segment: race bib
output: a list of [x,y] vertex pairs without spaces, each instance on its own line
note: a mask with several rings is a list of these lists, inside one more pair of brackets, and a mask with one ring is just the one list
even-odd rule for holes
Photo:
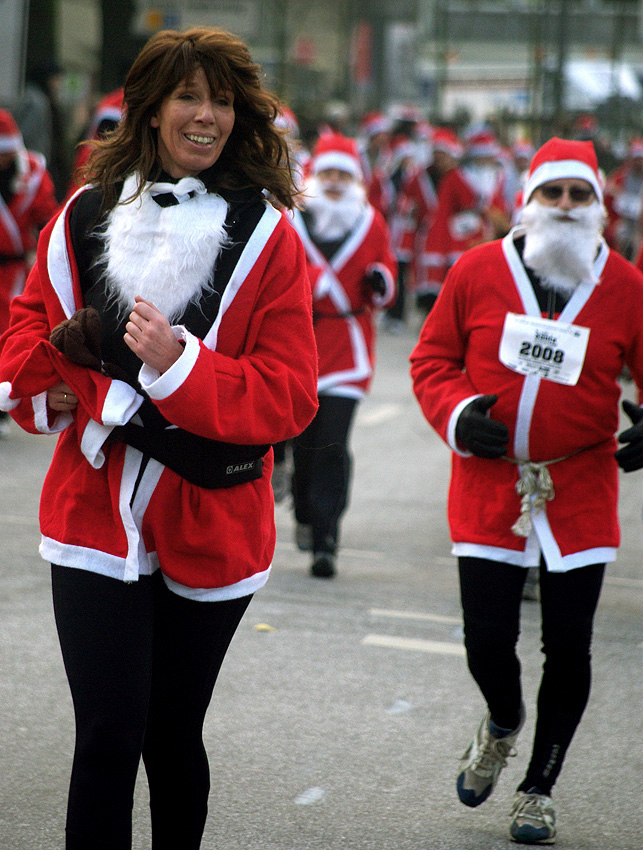
[[553,382],[573,386],[578,382],[584,363],[590,330],[586,328],[562,322],[516,314],[508,313],[505,320],[499,353],[499,360],[511,370],[524,375],[535,374]]

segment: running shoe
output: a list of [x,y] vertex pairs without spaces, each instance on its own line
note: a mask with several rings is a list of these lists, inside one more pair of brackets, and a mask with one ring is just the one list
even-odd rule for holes
[[551,844],[555,843],[556,830],[555,825],[555,813],[552,799],[548,796],[539,792],[537,788],[532,788],[527,792],[516,792],[510,816],[511,817],[510,832],[512,840],[518,843],[529,844]]
[[470,807],[476,807],[485,802],[494,789],[501,771],[507,764],[507,759],[516,755],[515,743],[525,719],[524,705],[521,709],[521,720],[517,729],[501,738],[494,737],[489,729],[490,713],[487,711],[481,722],[476,734],[461,758],[460,770],[456,784],[459,798],[462,803]]
[[333,554],[325,552],[321,552],[319,553],[314,553],[313,560],[311,567],[311,573],[314,577],[321,578],[331,578],[336,574],[335,562],[335,558]]

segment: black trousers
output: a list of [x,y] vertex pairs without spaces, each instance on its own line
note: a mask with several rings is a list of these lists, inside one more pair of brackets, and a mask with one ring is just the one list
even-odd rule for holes
[[[536,726],[531,760],[520,790],[536,786],[544,793],[549,793],[559,775],[568,748],[588,701],[591,682],[591,646],[594,617],[602,586],[605,564],[597,564],[560,573],[548,573],[541,562],[540,573],[540,598],[542,622],[542,651],[545,657],[537,704]],[[516,651],[520,628],[521,593],[528,570],[513,565],[475,558],[459,558],[461,600],[464,618],[464,632],[468,666],[486,701],[492,718],[499,726],[513,729],[518,725],[522,698],[520,663]]]
[[168,590],[159,571],[130,584],[86,571],[53,565],[52,580],[55,619],[74,706],[76,738],[67,814],[66,850],[130,850],[132,838],[132,804],[137,772],[142,755],[149,784],[153,850],[199,850],[205,823],[210,782],[208,761],[202,738],[203,722],[222,661],[251,597],[219,602],[199,602],[182,598]]
[[410,263],[402,261],[398,261],[396,300],[393,305],[387,309],[386,316],[392,319],[399,320],[403,320],[404,318],[406,297],[407,281]]
[[352,464],[348,447],[350,432],[357,403],[357,399],[322,395],[319,399],[319,408],[312,422],[293,443],[293,493],[296,522],[313,526],[313,551],[335,553],[338,544],[340,519],[348,504]]

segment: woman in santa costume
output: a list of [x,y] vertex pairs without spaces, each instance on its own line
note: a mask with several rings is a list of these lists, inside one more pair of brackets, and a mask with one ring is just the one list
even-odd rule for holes
[[625,446],[616,452],[615,430],[618,426],[619,376],[627,363],[639,388],[643,385],[643,275],[606,245],[601,235],[604,218],[601,183],[593,143],[552,138],[534,154],[525,187],[522,223],[503,239],[468,250],[452,268],[410,358],[414,390],[424,414],[454,452],[448,511],[454,553],[458,560],[468,666],[486,701],[485,715],[461,762],[456,789],[463,804],[475,808],[489,797],[514,748],[525,719],[517,647],[521,594],[528,567],[540,567],[543,652],[545,659],[538,698],[533,749],[525,777],[518,786],[511,815],[511,838],[526,844],[554,843],[556,830],[551,792],[589,697],[592,626],[606,564],[615,559],[619,538],[617,510],[619,464],[626,472],[643,466],[643,411],[628,401],[623,404],[634,425],[618,437]]
[[311,571],[314,576],[327,578],[334,575],[340,521],[348,502],[351,471],[349,436],[357,404],[369,389],[375,364],[375,313],[394,300],[396,265],[384,217],[366,201],[358,148],[355,141],[339,134],[322,134],[313,150],[311,179],[304,190],[304,209],[294,213],[293,221],[305,247],[313,295],[314,328],[319,358],[319,409],[312,423],[294,443],[293,454],[294,468],[293,487],[297,542],[300,548],[313,552]]
[[147,43],[132,66],[124,88],[125,115],[116,132],[96,144],[90,165],[91,185],[80,190],[41,235],[37,261],[22,296],[14,300],[11,325],[0,350],[0,402],[29,433],[60,434],[41,497],[41,557],[52,562],[54,611],[76,717],[76,742],[67,816],[67,850],[130,850],[133,791],[141,755],[149,781],[153,848],[199,849],[208,811],[209,767],[202,740],[202,724],[225,652],[251,597],[268,580],[275,541],[271,443],[293,437],[307,426],[316,411],[316,357],[309,288],[302,245],[285,217],[265,200],[264,191],[289,208],[294,194],[285,141],[274,125],[279,103],[261,87],[259,73],[244,44],[222,30],[196,29],[184,33],[161,31]]
[[[9,327],[9,306],[12,299],[22,291],[31,264],[38,234],[58,209],[58,204],[55,198],[53,182],[47,170],[42,155],[25,149],[20,131],[13,117],[8,111],[0,109],[0,336]],[[0,436],[7,434],[7,413],[0,410]]]

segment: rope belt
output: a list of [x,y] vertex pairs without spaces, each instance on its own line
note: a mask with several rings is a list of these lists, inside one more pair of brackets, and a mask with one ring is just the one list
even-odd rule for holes
[[516,492],[521,498],[520,516],[512,526],[511,530],[517,537],[528,537],[532,529],[532,511],[537,515],[545,506],[547,501],[551,501],[555,495],[552,481],[548,466],[566,459],[571,456],[566,456],[548,461],[539,462],[523,461],[512,458],[505,458],[506,460],[519,466],[520,477],[515,486]]

